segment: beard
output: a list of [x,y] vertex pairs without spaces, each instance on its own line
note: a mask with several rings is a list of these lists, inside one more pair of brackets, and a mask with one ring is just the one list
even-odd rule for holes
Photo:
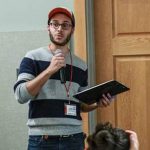
[[56,41],[54,38],[54,37],[50,31],[49,34],[49,35],[51,42],[59,46],[63,46],[67,44],[68,44],[69,40],[70,41],[72,33],[69,34],[64,41],[60,42],[62,43]]

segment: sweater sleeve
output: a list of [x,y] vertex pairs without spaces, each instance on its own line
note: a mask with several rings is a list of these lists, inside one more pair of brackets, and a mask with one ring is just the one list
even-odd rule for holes
[[80,92],[88,88],[88,72],[87,68],[84,72],[83,70],[82,73],[80,75],[81,81],[82,81],[78,90],[78,92]]
[[34,98],[28,91],[26,87],[26,82],[27,82],[35,78],[36,74],[36,64],[34,60],[30,58],[26,57],[24,57],[20,65],[19,71],[18,78],[14,86],[14,89],[15,97],[18,101],[18,102],[22,104],[27,102],[32,99],[34,99]]

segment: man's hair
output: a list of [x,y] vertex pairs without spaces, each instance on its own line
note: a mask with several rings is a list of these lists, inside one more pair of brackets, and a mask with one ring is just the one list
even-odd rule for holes
[[88,136],[87,141],[89,146],[88,150],[129,150],[130,144],[129,138],[129,134],[124,131],[123,129],[117,128],[113,128],[111,123],[108,122],[103,124],[98,124],[96,127],[95,132],[91,135]]

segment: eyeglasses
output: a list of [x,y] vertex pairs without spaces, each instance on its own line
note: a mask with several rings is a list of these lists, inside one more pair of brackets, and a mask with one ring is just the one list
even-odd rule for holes
[[50,24],[54,29],[58,29],[61,25],[61,27],[63,30],[68,30],[72,25],[68,23],[64,23],[60,24],[56,22],[51,22]]

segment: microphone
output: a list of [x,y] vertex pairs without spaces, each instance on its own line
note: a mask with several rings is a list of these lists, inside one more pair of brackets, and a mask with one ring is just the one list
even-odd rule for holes
[[[65,67],[62,67],[62,69],[61,67],[59,71],[61,84],[67,83],[66,82],[66,76]],[[54,53],[54,55],[60,54],[61,53],[62,54],[63,53],[61,49],[57,49]]]

